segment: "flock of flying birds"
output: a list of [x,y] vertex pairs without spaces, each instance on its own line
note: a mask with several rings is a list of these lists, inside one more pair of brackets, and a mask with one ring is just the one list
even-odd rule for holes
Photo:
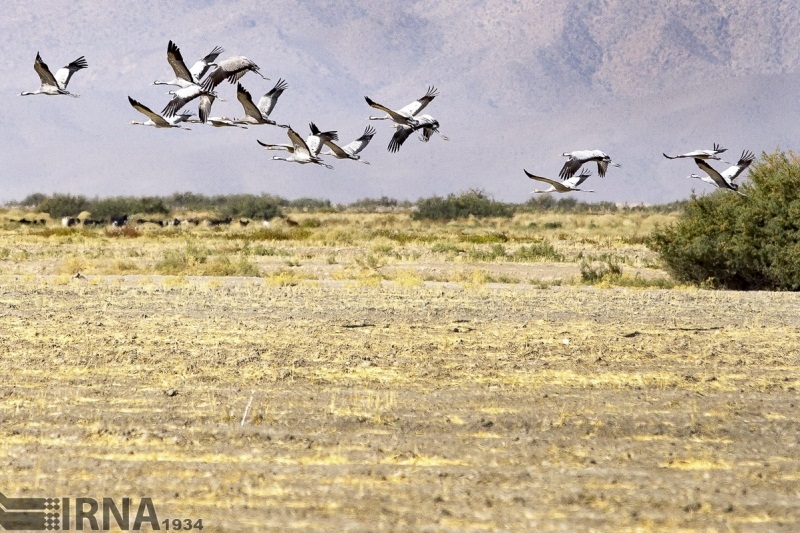
[[[225,51],[218,45],[207,55],[188,68],[177,45],[170,40],[167,47],[167,60],[176,76],[170,81],[154,80],[153,85],[171,85],[179,88],[169,92],[172,97],[160,114],[129,96],[130,105],[149,119],[144,122],[131,121],[131,123],[164,128],[185,128],[182,123],[201,123],[221,127],[246,127],[252,125],[271,125],[287,129],[290,144],[273,144],[257,141],[264,149],[287,151],[288,157],[273,156],[272,159],[306,164],[311,163],[334,168],[323,161],[322,156],[361,161],[360,154],[377,132],[372,126],[367,126],[362,135],[347,145],[339,146],[337,131],[321,131],[312,121],[309,126],[311,133],[305,139],[287,124],[279,124],[270,118],[279,98],[289,86],[282,78],[255,104],[249,91],[245,89],[239,80],[250,71],[266,80],[257,64],[245,56],[233,56],[221,61],[216,60]],[[397,152],[412,133],[419,132],[421,141],[428,142],[435,133],[448,140],[439,130],[439,122],[429,114],[419,114],[440,93],[431,85],[424,96],[397,110],[392,109],[365,97],[368,105],[383,112],[383,116],[369,116],[368,120],[390,120],[395,131],[388,146],[389,152]],[[584,164],[596,162],[599,177],[604,177],[609,166],[621,167],[602,151],[595,149],[562,153],[567,159],[559,174],[561,181],[535,175],[523,169],[528,178],[551,185],[547,190],[534,189],[531,193],[595,192],[580,187],[592,174]],[[692,158],[706,176],[693,174],[687,176],[742,195],[735,180],[754,161],[754,153],[745,150],[737,163],[719,173],[707,160],[721,160],[719,155],[727,150],[714,143],[712,150],[697,150],[674,156],[663,154],[667,159]],[[52,74],[37,52],[34,68],[42,81],[39,89],[32,92],[22,92],[21,96],[41,94],[79,96],[66,91],[72,75],[89,66],[82,56]],[[217,96],[217,88],[225,80],[237,85],[237,99],[244,109],[244,117],[237,119],[209,116],[211,108]],[[198,100],[198,119],[193,119],[194,113],[182,109],[193,100]],[[322,153],[323,145],[329,149]]]
[[[531,179],[549,184],[549,188],[544,190],[534,189],[531,193],[564,193],[576,191],[589,192],[595,191],[578,187],[591,176],[591,172],[586,168],[582,169],[580,174],[575,174],[585,163],[596,162],[599,176],[604,178],[609,165],[618,167],[622,166],[612,161],[610,157],[600,150],[583,150],[563,153],[568,159],[562,168],[559,177],[564,181],[559,181],[535,175],[524,169],[525,174]],[[726,163],[732,166],[721,172],[717,171],[706,160],[722,160],[718,155],[728,150],[715,143],[712,150],[696,150],[683,154],[672,156],[663,154],[667,159],[693,158],[696,164],[706,175],[704,176],[692,173],[688,178],[699,179],[718,188],[735,192],[742,196],[747,196],[738,190],[739,186],[734,182],[753,161],[755,157],[751,151],[745,150],[736,164]]]
[[[147,117],[148,121],[130,121],[135,124],[164,128],[190,129],[182,124],[189,123],[211,124],[216,127],[243,127],[258,125],[271,125],[287,129],[290,144],[273,144],[257,141],[264,149],[290,152],[288,157],[273,156],[272,159],[306,164],[311,163],[333,168],[324,162],[322,156],[354,160],[369,164],[361,159],[360,153],[370,142],[376,133],[375,127],[367,126],[360,137],[345,146],[338,145],[338,131],[321,131],[314,123],[310,123],[311,134],[304,139],[289,125],[276,123],[270,116],[283,92],[289,87],[282,78],[255,103],[250,93],[240,81],[249,71],[268,81],[255,62],[244,56],[233,56],[217,62],[224,50],[218,46],[188,68],[178,47],[171,39],[167,47],[167,60],[174,73],[174,78],[168,81],[155,80],[152,85],[169,85],[179,87],[169,92],[172,97],[159,114],[129,95],[128,100],[132,107]],[[389,152],[397,152],[412,133],[419,132],[421,141],[428,142],[435,133],[447,140],[446,136],[439,132],[439,122],[429,114],[418,114],[439,94],[435,87],[429,87],[425,95],[402,108],[395,110],[364,97],[370,106],[386,113],[381,116],[369,116],[369,120],[390,120],[395,130],[388,146]],[[33,67],[42,82],[38,90],[31,92],[22,92],[21,96],[40,94],[78,96],[66,90],[73,75],[80,70],[87,68],[88,64],[83,56],[63,67],[53,74],[37,53]],[[237,86],[236,96],[243,108],[244,116],[237,119],[209,115],[215,99],[219,98],[217,91],[220,84],[225,80]],[[197,119],[193,119],[194,113],[183,108],[195,99],[198,103]],[[323,145],[329,149],[322,153]]]

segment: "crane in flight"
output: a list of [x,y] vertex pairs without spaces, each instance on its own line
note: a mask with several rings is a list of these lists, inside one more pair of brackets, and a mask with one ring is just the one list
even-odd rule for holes
[[695,174],[690,174],[689,178],[699,179],[707,183],[714,185],[718,188],[733,191],[742,196],[747,196],[738,190],[739,186],[734,181],[752,162],[755,158],[753,153],[745,150],[737,164],[732,166],[720,173],[712,167],[703,159],[695,158],[696,165],[708,175],[702,176]]
[[332,156],[338,159],[350,159],[359,161],[365,164],[371,164],[361,159],[359,154],[369,143],[377,131],[369,124],[360,137],[344,146],[340,146],[331,140],[324,141],[324,145],[328,146],[329,150],[320,154]]
[[278,124],[273,120],[269,118],[277,103],[278,99],[289,86],[283,79],[279,79],[273,88],[261,97],[257,106],[253,101],[251,94],[239,82],[237,85],[237,98],[244,110],[245,116],[237,121],[239,123],[255,125],[265,124],[274,125],[285,128],[289,127],[288,125]]
[[562,168],[559,175],[562,180],[566,180],[574,176],[577,171],[586,163],[595,161],[597,164],[599,177],[604,177],[609,165],[618,167],[622,166],[612,161],[610,157],[601,150],[596,149],[594,150],[584,150],[569,152],[565,152],[561,155],[569,158]]
[[421,130],[420,140],[424,142],[428,142],[432,136],[434,132],[441,136],[443,140],[447,141],[450,139],[439,131],[440,124],[435,118],[427,114],[416,116],[417,123],[413,125],[405,125],[395,124],[396,131],[389,143],[387,150],[393,153],[398,151],[402,145],[411,134],[416,131]]
[[305,164],[312,163],[324,166],[330,170],[334,167],[325,163],[318,155],[323,142],[322,138],[329,140],[335,140],[334,136],[338,139],[335,132],[320,132],[312,122],[312,135],[308,137],[310,141],[316,138],[316,143],[313,148],[305,141],[291,127],[287,128],[287,134],[291,142],[291,145],[273,145],[257,140],[258,144],[268,150],[287,150],[291,155],[287,157],[273,156],[272,159],[277,160]]
[[372,107],[384,112],[385,116],[369,116],[367,120],[391,120],[400,125],[413,126],[417,124],[415,116],[427,106],[435,97],[439,95],[438,90],[431,85],[424,96],[398,110],[393,110],[381,104],[377,103],[365,95],[366,102]]
[[565,193],[576,191],[587,192],[595,192],[592,190],[582,189],[578,188],[585,180],[591,176],[591,172],[587,169],[583,169],[580,174],[574,176],[562,182],[535,175],[523,169],[525,173],[530,179],[535,180],[549,184],[549,188],[545,190],[535,189],[531,192],[537,194],[554,192]]
[[718,155],[728,150],[722,147],[718,144],[714,142],[712,150],[696,150],[683,154],[672,156],[668,155],[665,153],[661,154],[666,158],[670,159],[685,158],[708,159],[722,160]]
[[144,122],[136,121],[131,121],[130,124],[139,125],[151,126],[159,128],[178,128],[187,130],[191,129],[180,125],[181,122],[188,121],[192,114],[190,113],[183,113],[169,117],[165,117],[154,112],[146,106],[135,100],[129,96],[128,99],[131,106],[138,111],[148,117],[148,120]]
[[171,39],[168,43],[167,54],[167,58],[168,62],[172,68],[175,76],[172,80],[168,81],[155,80],[151,85],[175,85],[182,88],[198,85],[205,74],[212,66],[216,66],[214,62],[220,54],[225,50],[217,45],[208,55],[194,63],[191,68],[187,68],[179,48]]
[[233,56],[216,63],[215,68],[210,71],[206,79],[212,80],[214,88],[227,79],[232,84],[237,82],[248,72],[253,72],[257,74],[265,80],[269,79],[261,74],[259,66],[255,62],[244,56]]
[[78,71],[88,67],[88,64],[83,56],[82,56],[56,71],[55,76],[43,61],[38,51],[34,64],[34,68],[40,79],[40,87],[35,91],[26,91],[19,94],[23,96],[42,94],[49,95],[66,95],[76,98],[80,95],[71,93],[66,90],[68,84],[73,74]]

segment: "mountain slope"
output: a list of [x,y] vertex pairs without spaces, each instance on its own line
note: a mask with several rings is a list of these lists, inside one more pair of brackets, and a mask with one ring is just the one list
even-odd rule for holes
[[[19,198],[31,192],[69,192],[87,194],[166,194],[179,189],[213,193],[267,191],[288,196],[326,196],[338,202],[379,195],[412,198],[479,187],[507,200],[524,201],[529,187],[521,168],[557,175],[563,151],[600,147],[624,164],[595,185],[597,199],[652,202],[686,197],[692,189],[676,178],[694,172],[694,166],[664,161],[659,153],[706,147],[717,141],[734,151],[792,148],[797,135],[798,111],[794,93],[800,62],[800,10],[794,2],[732,0],[662,2],[606,1],[439,2],[420,0],[385,5],[359,0],[346,4],[325,0],[171,2],[149,0],[132,4],[83,2],[35,4],[12,2],[0,21],[3,75],[0,81],[6,111],[0,121],[5,199]],[[336,162],[334,172],[271,161],[254,141],[287,142],[284,130],[262,126],[231,132],[193,126],[192,132],[154,130],[125,125],[138,114],[126,103],[128,94],[157,110],[170,98],[150,82],[172,74],[165,60],[166,42],[175,39],[189,63],[221,44],[229,55],[246,55],[257,62],[271,83],[249,75],[241,81],[255,97],[267,91],[279,76],[290,83],[273,116],[303,132],[311,120],[324,129],[338,129],[342,139],[359,136],[371,111],[362,100],[365,95],[397,108],[424,94],[427,85],[437,85],[442,93],[426,110],[439,119],[450,143],[437,138],[425,145],[412,138],[397,155],[385,151],[393,130],[381,122],[374,142],[363,154],[372,166]],[[13,96],[39,84],[31,66],[37,50],[54,69],[83,54],[91,67],[75,75],[70,86],[81,99]],[[225,83],[218,88],[226,102],[215,102],[213,115],[241,116],[234,86]]]

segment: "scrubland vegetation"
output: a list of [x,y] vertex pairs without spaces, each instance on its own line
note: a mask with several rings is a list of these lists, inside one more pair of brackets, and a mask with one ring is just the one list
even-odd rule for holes
[[[796,289],[797,159],[776,153],[754,168],[747,199],[721,191],[674,206],[623,208],[544,196],[519,205],[501,204],[479,191],[407,204],[384,198],[340,206],[312,199],[288,201],[266,196],[206,197],[184,193],[167,198],[94,200],[40,195],[0,212],[0,351],[6,378],[0,386],[0,485],[7,496],[148,496],[157,503],[160,518],[199,518],[213,531],[485,531],[795,531],[799,523],[796,396],[800,383],[800,302],[796,293],[703,290],[722,287]],[[83,218],[130,214],[127,226],[60,226],[58,212]]]
[[[39,205],[72,205],[87,217],[94,217],[97,204],[107,212],[131,214],[126,227],[62,227],[51,213],[42,214],[39,207],[24,212],[20,206],[11,207],[0,218],[4,239],[0,247],[0,273],[112,275],[123,274],[156,275],[259,276],[290,284],[302,281],[349,280],[360,283],[377,283],[382,281],[537,284],[597,284],[667,287],[674,285],[660,269],[656,255],[645,245],[655,226],[673,221],[678,213],[662,208],[621,208],[606,204],[591,206],[571,201],[543,200],[515,206],[495,202],[481,192],[469,192],[457,197],[421,201],[416,205],[402,205],[389,199],[363,200],[346,207],[308,200],[286,202],[271,197],[195,198],[193,203],[184,200],[191,195],[174,195],[171,200],[155,198],[78,201],[71,197],[39,198]],[[161,207],[147,212],[108,210],[109,205],[136,207],[146,205]],[[216,220],[224,214],[237,216],[224,225],[208,226],[202,220]],[[39,219],[49,215],[48,225],[19,225],[19,219]],[[274,212],[265,226],[261,217],[244,217],[243,213]],[[185,223],[162,227],[158,222],[178,219]],[[177,209],[174,199],[183,197],[182,204],[194,210]],[[200,210],[213,204],[220,206],[217,210]],[[233,211],[232,205],[253,207]],[[201,221],[197,226],[186,220]]]

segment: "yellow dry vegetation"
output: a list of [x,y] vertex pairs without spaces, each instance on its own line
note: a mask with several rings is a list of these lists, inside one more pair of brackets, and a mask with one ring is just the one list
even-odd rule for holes
[[[0,487],[6,497],[152,497],[160,516],[201,518],[211,531],[420,531],[424,530],[621,531],[779,530],[798,523],[797,391],[800,386],[800,297],[787,293],[740,293],[606,283],[589,287],[580,282],[579,256],[602,262],[613,256],[629,274],[654,283],[667,278],[641,240],[665,215],[519,215],[511,219],[425,225],[396,214],[312,214],[318,221],[302,226],[311,215],[297,214],[297,228],[170,229],[142,229],[139,235],[2,226],[0,242]],[[557,254],[532,260],[537,245],[546,242]]]

